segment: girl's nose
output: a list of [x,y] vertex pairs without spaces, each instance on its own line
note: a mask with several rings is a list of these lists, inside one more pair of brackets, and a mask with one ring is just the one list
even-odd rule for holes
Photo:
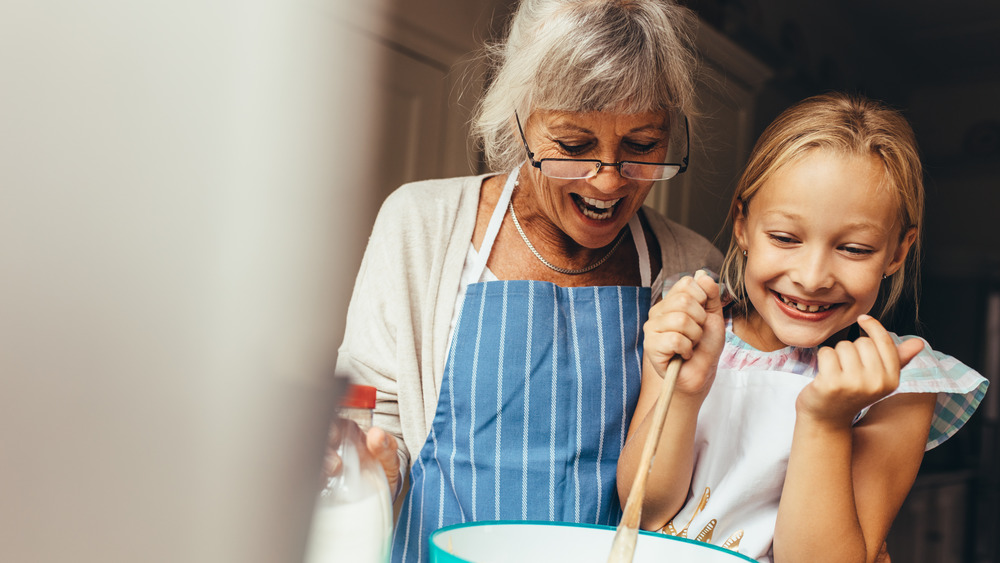
[[809,293],[831,288],[835,282],[827,254],[820,249],[815,250],[803,252],[800,258],[798,267],[792,270],[792,281]]

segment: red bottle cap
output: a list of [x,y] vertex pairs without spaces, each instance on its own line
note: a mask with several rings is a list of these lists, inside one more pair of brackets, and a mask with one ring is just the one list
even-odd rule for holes
[[371,386],[357,385],[351,385],[347,393],[342,402],[342,406],[347,408],[374,409],[376,402],[376,388]]

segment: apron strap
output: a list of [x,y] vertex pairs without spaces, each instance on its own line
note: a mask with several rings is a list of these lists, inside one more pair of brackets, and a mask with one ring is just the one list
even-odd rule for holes
[[[480,280],[485,270],[495,240],[507,211],[521,167],[519,166],[509,174],[496,206],[493,212],[478,253],[479,260],[475,267],[475,275],[469,279]],[[629,225],[638,256],[639,262],[641,283],[641,287],[651,287],[651,274],[650,259],[644,233],[637,212],[629,220]]]
[[636,247],[639,262],[641,283],[641,287],[650,287],[652,282],[651,277],[651,270],[649,253],[645,237],[637,212],[629,219],[629,225],[634,243]]
[[502,192],[500,196],[496,207],[493,212],[478,253],[479,260],[475,267],[475,276],[468,278],[476,282],[481,279],[484,271],[494,243],[506,213],[508,205],[511,199],[520,168],[519,166],[509,174]]

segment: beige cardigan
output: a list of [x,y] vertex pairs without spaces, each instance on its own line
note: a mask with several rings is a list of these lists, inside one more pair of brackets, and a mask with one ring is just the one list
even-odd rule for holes
[[[378,215],[360,268],[348,310],[344,340],[338,352],[337,372],[378,389],[374,424],[400,438],[400,456],[405,476],[412,456],[418,454],[430,432],[445,367],[449,326],[455,309],[461,275],[474,230],[483,176],[419,181],[401,186],[386,199]],[[660,278],[705,267],[717,272],[721,264],[721,253],[700,235],[661,216],[648,207],[643,211],[660,245],[663,268]]]

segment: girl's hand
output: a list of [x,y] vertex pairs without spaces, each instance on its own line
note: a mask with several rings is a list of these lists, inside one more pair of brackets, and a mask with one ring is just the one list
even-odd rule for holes
[[725,322],[723,317],[719,286],[705,271],[697,271],[694,277],[685,276],[672,287],[662,300],[650,309],[649,318],[644,326],[644,354],[657,373],[663,378],[669,360],[677,354],[686,360],[676,382],[675,393],[696,394],[706,392],[714,376],[725,338]]
[[814,380],[801,391],[796,404],[797,412],[818,420],[840,425],[850,426],[858,412],[892,393],[898,387],[901,369],[923,348],[923,342],[917,339],[910,339],[897,346],[883,326],[875,319],[867,315],[860,315],[858,323],[868,336],[852,341],[840,341],[834,348],[824,347],[818,351],[818,362],[819,372]]

